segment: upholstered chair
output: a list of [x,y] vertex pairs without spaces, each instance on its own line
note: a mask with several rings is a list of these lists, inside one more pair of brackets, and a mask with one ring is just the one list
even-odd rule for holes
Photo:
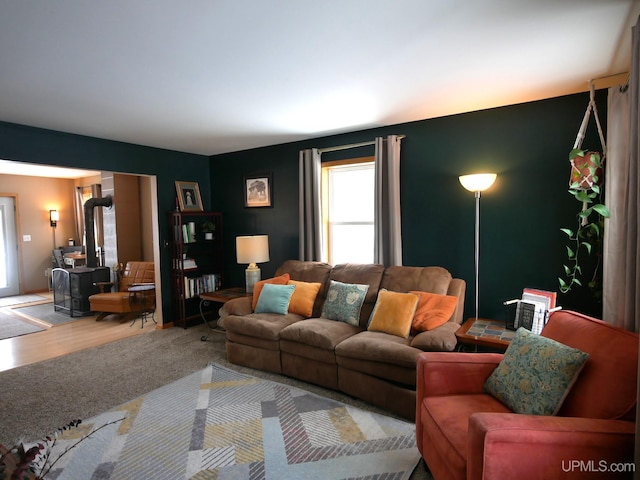
[[[469,479],[616,478],[632,477],[637,393],[636,389],[638,366],[638,335],[593,318],[569,310],[553,313],[539,337],[518,336],[526,340],[516,348],[513,342],[505,353],[447,353],[427,352],[419,355],[417,366],[416,430],[418,447],[435,479]],[[543,380],[538,388],[532,388],[526,377],[527,363],[509,363],[526,358],[529,365],[535,364],[535,373]],[[567,387],[563,392],[557,373],[566,373],[572,369],[574,373],[564,379]],[[541,410],[537,409],[555,395],[557,400]],[[495,382],[503,382],[496,389]]]

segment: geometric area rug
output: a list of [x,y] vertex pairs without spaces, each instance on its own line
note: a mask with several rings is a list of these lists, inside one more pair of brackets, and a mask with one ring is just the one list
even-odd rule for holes
[[219,479],[259,479],[276,480],[299,479],[408,479],[419,461],[420,455],[415,445],[415,424],[356,408],[291,386],[242,374],[212,363],[206,368],[83,422],[78,429],[71,429],[58,439],[56,448],[63,449],[76,442],[84,428],[84,433],[118,419],[124,420],[101,429],[63,455],[47,477],[59,480],[84,478],[91,479]]

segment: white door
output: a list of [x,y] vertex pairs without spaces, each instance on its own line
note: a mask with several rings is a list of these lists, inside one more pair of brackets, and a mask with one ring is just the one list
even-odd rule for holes
[[14,295],[18,295],[20,291],[19,284],[18,252],[17,233],[15,215],[15,197],[0,197],[0,297],[4,297]]

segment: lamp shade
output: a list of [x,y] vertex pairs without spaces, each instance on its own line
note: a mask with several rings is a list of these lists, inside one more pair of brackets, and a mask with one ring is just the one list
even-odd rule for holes
[[459,179],[460,182],[464,188],[472,192],[476,192],[483,191],[487,189],[492,186],[496,179],[498,175],[491,173],[483,173],[479,174],[473,174],[460,176]]
[[256,235],[254,236],[242,236],[236,237],[236,241],[237,263],[242,264],[250,264],[261,263],[269,261],[269,256],[268,235]]
[[53,228],[54,227],[56,226],[58,221],[59,221],[59,212],[56,210],[51,210],[49,211],[50,215],[50,224]]

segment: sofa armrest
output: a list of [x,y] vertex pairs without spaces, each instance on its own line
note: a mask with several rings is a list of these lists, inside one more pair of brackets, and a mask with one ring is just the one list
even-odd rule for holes
[[455,395],[482,393],[483,386],[486,380],[496,367],[502,358],[504,354],[492,353],[425,352],[418,355],[417,364],[417,399],[419,403],[426,396]]
[[635,423],[630,421],[548,416],[539,416],[497,413],[477,413],[470,416],[467,461],[467,478],[485,480],[511,478],[525,479],[542,478],[592,478],[624,478],[624,472],[631,479],[633,472]]
[[465,296],[466,288],[466,282],[461,279],[453,278],[448,288],[447,295],[455,296],[458,297],[458,302],[455,310],[451,320],[459,325],[462,324],[463,319],[464,305]]
[[434,351],[449,352],[455,349],[457,343],[457,339],[455,332],[460,328],[460,324],[450,321],[448,321],[434,329],[417,334],[411,341],[411,346],[424,351]]
[[252,297],[241,297],[239,298],[235,298],[224,303],[219,310],[219,314],[221,318],[232,315],[242,316],[247,315],[253,313],[252,304]]

